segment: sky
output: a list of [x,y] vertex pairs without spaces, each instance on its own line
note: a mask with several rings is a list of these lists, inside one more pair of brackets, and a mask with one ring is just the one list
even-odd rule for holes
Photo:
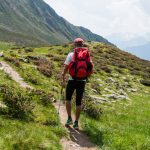
[[115,36],[121,38],[123,39],[121,40],[130,40],[137,37],[141,37],[141,36],[148,39],[150,36],[150,0],[81,0],[43,0],[46,2],[61,16],[63,17],[71,23],[75,25],[82,26],[83,26],[89,29],[93,32],[103,36],[107,38]]

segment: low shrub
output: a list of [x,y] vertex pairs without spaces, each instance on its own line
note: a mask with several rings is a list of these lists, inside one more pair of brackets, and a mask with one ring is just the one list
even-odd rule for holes
[[118,67],[121,68],[127,68],[127,65],[122,63],[121,65],[120,63]]
[[20,61],[16,58],[10,57],[4,57],[5,60],[13,64],[17,67],[21,67]]
[[107,73],[111,73],[113,71],[107,66],[101,66],[100,69],[105,71]]
[[38,71],[39,71],[44,75],[48,77],[51,77],[52,73],[51,67],[50,69],[49,66],[46,66],[41,64],[41,65],[37,67]]
[[37,70],[39,71],[44,75],[48,77],[51,77],[52,75],[52,71],[54,68],[54,67],[53,63],[48,60],[45,58],[40,58],[36,60],[33,60],[33,63],[37,66]]
[[140,81],[140,83],[146,86],[150,86],[150,79],[144,79]]
[[148,67],[144,70],[149,74],[150,74],[150,67]]
[[33,84],[36,85],[40,85],[39,80],[39,79],[35,77],[30,75],[31,74],[27,74],[27,80]]
[[28,58],[22,57],[18,59],[20,60],[19,61],[26,63],[30,63],[30,60]]
[[21,48],[22,47],[18,47],[14,46],[15,47],[11,47],[11,50],[16,50]]
[[142,75],[142,72],[134,70],[130,72],[132,73],[130,74],[134,75],[138,75],[138,76]]
[[24,49],[25,53],[33,52],[34,51],[33,48],[26,48]]
[[13,52],[9,54],[11,55],[9,56],[13,57],[17,57],[17,55]]
[[38,56],[33,56],[29,55],[28,54],[27,59],[33,60],[31,61],[36,60],[38,60],[42,57]]
[[59,125],[59,124],[58,120],[54,120],[48,119],[50,120],[46,120],[43,124],[43,125],[48,126],[54,126],[55,127]]
[[52,93],[48,93],[43,90],[33,90],[32,93],[40,98],[40,103],[44,106],[48,106],[52,103],[54,99],[54,95]]
[[33,94],[36,95],[41,95],[46,92],[43,90],[32,90]]
[[61,47],[65,48],[68,47],[68,44],[65,44]]
[[124,70],[119,68],[115,68],[116,71],[121,74],[124,74]]
[[56,56],[55,56],[51,59],[54,61],[61,61],[60,57]]
[[45,106],[49,106],[52,102],[54,98],[54,95],[53,94],[44,92],[44,94],[43,92],[40,96],[40,99],[44,107]]
[[46,57],[54,57],[54,55],[52,54],[46,54]]
[[62,57],[59,56],[55,56],[51,59],[54,61],[61,62],[59,61],[64,61],[65,59],[65,57],[60,56]]
[[16,118],[24,120],[29,120],[33,119],[33,115],[32,111],[34,107],[31,93],[30,92],[23,89],[16,89],[16,87],[14,86],[9,86],[5,84],[1,85],[0,86],[0,91],[2,94],[2,98],[4,103],[8,108],[8,115],[14,118]]
[[94,104],[92,99],[91,99],[87,96],[86,96],[83,103],[83,111],[89,116],[93,118],[98,119],[100,118],[103,112],[101,107],[100,106],[95,104],[95,102]]

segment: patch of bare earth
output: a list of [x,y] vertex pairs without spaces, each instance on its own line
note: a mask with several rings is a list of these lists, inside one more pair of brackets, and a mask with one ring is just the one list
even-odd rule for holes
[[12,80],[13,80],[20,84],[20,86],[24,88],[28,88],[32,89],[32,87],[22,80],[24,79],[20,77],[20,76],[10,65],[3,61],[0,61],[0,70],[2,70],[12,78]]

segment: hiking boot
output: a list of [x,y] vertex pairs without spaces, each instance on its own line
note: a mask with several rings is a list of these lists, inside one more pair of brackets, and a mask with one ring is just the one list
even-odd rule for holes
[[69,118],[68,119],[66,122],[65,126],[68,126],[73,124],[72,119],[71,117]]
[[77,130],[79,129],[78,122],[79,121],[75,121],[73,125],[73,127],[76,131]]

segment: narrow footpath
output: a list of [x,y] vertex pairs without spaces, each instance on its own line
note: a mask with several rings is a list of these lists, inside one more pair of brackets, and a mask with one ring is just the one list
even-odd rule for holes
[[[72,127],[71,125],[68,129],[67,127],[69,135],[68,139],[63,139],[62,138],[61,143],[63,146],[64,150],[97,150],[96,146],[92,143],[91,143],[89,139],[85,134],[83,130],[82,130],[80,126],[79,125],[80,130],[76,130],[72,128]],[[67,118],[66,110],[64,105],[63,103],[60,107],[59,116],[62,124],[65,128],[65,125]],[[58,101],[56,104],[55,102],[55,108],[58,109],[59,105]]]
[[0,61],[0,70],[2,70],[12,78],[12,80],[13,80],[20,84],[20,86],[24,88],[28,88],[33,89],[33,87],[32,87],[25,82],[24,81],[22,77],[13,69],[10,65],[3,61]]

